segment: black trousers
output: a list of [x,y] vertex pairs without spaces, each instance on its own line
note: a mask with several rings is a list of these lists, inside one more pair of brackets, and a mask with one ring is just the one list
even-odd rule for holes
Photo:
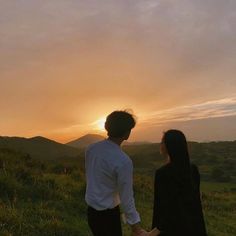
[[122,232],[120,214],[120,210],[118,205],[116,208],[110,209],[99,211],[98,211],[91,207],[88,207],[88,223],[91,230],[94,236],[122,236]]

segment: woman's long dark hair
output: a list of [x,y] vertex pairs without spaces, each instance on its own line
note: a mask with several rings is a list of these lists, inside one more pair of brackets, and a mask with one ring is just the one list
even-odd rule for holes
[[164,144],[168,153],[170,159],[170,163],[174,170],[177,175],[178,179],[183,184],[185,183],[190,184],[191,182],[190,160],[189,156],[188,147],[188,146],[185,135],[181,131],[172,129],[165,132],[162,141]]
[[[176,186],[174,189],[175,193],[175,203],[178,208],[180,218],[182,218],[185,225],[186,232],[191,232],[187,235],[198,235],[199,230],[198,225],[199,227],[200,221],[196,220],[196,215],[199,212],[197,204],[199,200],[198,186],[194,184],[191,168],[187,142],[185,136],[181,131],[177,130],[170,130],[166,132],[165,131],[162,142],[164,143],[170,159],[170,164],[172,176],[171,181],[173,181]],[[199,234],[200,235],[206,235],[205,233]]]
[[189,166],[190,160],[189,156],[188,147],[185,135],[180,131],[178,130],[168,130],[168,131],[164,133],[163,139],[162,142],[164,142],[165,145],[171,162],[172,163],[176,166],[182,168],[180,167],[184,167]]

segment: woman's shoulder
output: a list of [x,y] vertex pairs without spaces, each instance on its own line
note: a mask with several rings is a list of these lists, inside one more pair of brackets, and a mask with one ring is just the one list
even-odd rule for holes
[[195,180],[199,185],[200,179],[200,174],[197,166],[196,165],[191,163],[191,173],[193,180]]
[[[155,171],[155,174],[159,176],[166,175],[171,174],[169,173],[175,172],[175,169],[171,163],[167,163],[169,164],[166,164],[162,166]],[[193,163],[190,163],[190,167],[192,172],[195,174],[199,173],[198,167]]]
[[168,164],[166,164],[157,169],[155,173],[156,177],[159,177],[168,175],[171,171],[171,166],[169,162]]
[[190,163],[191,171],[194,173],[199,173],[199,171],[197,165],[193,164],[195,163]]

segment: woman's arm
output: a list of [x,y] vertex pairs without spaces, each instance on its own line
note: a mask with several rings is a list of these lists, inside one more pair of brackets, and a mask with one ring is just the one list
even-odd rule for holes
[[194,165],[194,175],[196,183],[197,193],[196,191],[197,197],[197,205],[199,217],[198,228],[201,233],[201,235],[207,235],[206,230],[204,218],[202,206],[202,201],[200,187],[200,174],[197,166]]
[[156,228],[160,230],[160,236],[165,236],[168,230],[167,226],[168,224],[168,215],[170,216],[171,212],[170,211],[170,197],[172,197],[168,194],[170,186],[168,182],[169,182],[163,174],[162,170],[158,169],[155,174],[154,185],[154,196],[153,211],[152,228]]
[[154,185],[154,192],[153,207],[153,213],[152,224],[152,228],[157,227],[157,203],[158,196],[157,191],[157,171],[155,172]]
[[160,230],[160,235],[165,235],[163,231],[164,224],[163,224],[166,219],[165,218],[165,212],[167,212],[168,211],[167,206],[167,204],[166,204],[168,200],[166,196],[165,189],[163,189],[165,184],[163,184],[163,180],[160,174],[158,169],[155,174],[154,187],[154,198],[153,211],[152,228],[156,228],[155,227]]

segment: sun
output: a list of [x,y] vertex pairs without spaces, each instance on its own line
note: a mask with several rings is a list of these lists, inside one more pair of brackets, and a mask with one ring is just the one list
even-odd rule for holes
[[101,131],[104,131],[105,127],[104,129],[106,118],[104,117],[99,119],[95,122],[95,124],[97,129]]

